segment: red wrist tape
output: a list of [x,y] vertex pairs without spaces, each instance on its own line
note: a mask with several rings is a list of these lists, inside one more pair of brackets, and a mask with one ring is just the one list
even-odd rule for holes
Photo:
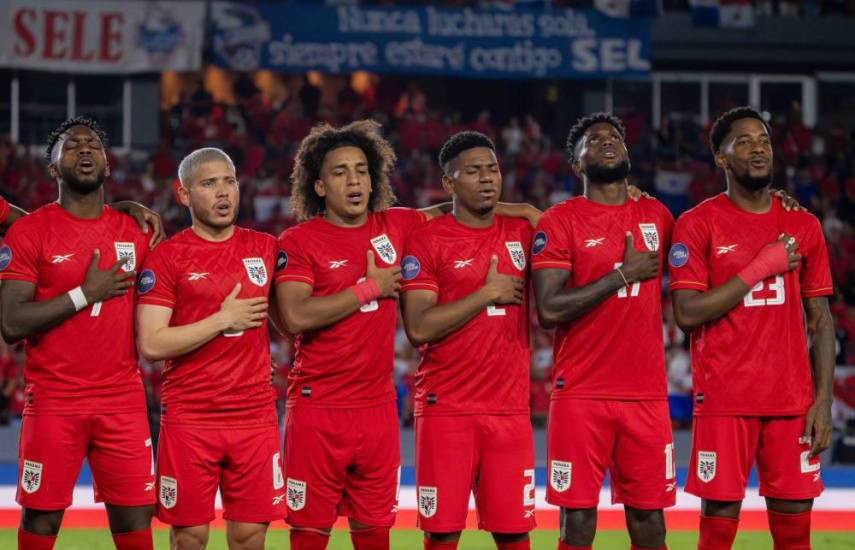
[[762,248],[751,262],[736,275],[750,288],[753,288],[756,284],[771,276],[785,272],[789,266],[787,249],[784,241],[777,241]]
[[369,278],[364,281],[350,287],[350,289],[356,296],[361,306],[364,305],[374,300],[380,296],[380,289],[376,282],[373,279]]

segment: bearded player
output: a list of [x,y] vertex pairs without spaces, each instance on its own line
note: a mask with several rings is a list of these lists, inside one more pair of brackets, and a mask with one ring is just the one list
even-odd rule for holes
[[529,408],[529,367],[530,363],[526,252],[530,246],[532,227],[526,220],[496,215],[496,205],[503,185],[493,141],[479,132],[461,132],[451,137],[439,152],[443,186],[454,196],[452,212],[429,221],[411,235],[403,262],[403,311],[405,327],[411,343],[423,350],[417,373],[415,401],[416,469],[420,529],[425,530],[424,549],[455,549],[466,523],[470,493],[475,495],[480,528],[491,532],[499,550],[527,550],[530,546],[528,532],[534,528],[534,453]]
[[137,288],[139,298],[137,332],[141,353],[150,361],[166,360],[162,393],[161,429],[158,447],[158,519],[171,525],[172,549],[191,550],[206,548],[218,488],[222,494],[227,541],[231,550],[263,550],[268,522],[285,516],[284,493],[274,392],[269,382],[270,372],[269,335],[266,321],[269,296],[278,248],[274,237],[234,225],[241,196],[233,162],[224,152],[216,148],[204,148],[191,152],[179,165],[179,200],[191,210],[192,226],[164,242],[147,260]]
[[538,316],[544,328],[557,327],[554,344],[554,374],[548,424],[548,473],[547,502],[561,507],[559,550],[590,548],[596,531],[596,509],[605,472],[610,471],[613,502],[624,504],[632,548],[664,548],[665,542],[664,508],[675,504],[676,486],[665,373],[661,297],[662,264],[673,226],[673,217],[661,203],[652,199],[629,200],[627,179],[630,167],[621,121],[608,113],[597,113],[581,119],[570,129],[566,147],[575,173],[584,183],[584,194],[547,209],[535,232],[531,259]]
[[833,292],[827,250],[819,221],[804,211],[787,212],[771,197],[772,147],[768,125],[757,111],[744,106],[724,113],[712,126],[710,139],[716,165],[726,173],[727,191],[706,201],[679,217],[669,258],[675,317],[680,327],[691,335],[694,406],[693,446],[686,490],[702,498],[699,549],[730,549],[737,531],[739,515],[749,473],[756,462],[760,483],[760,495],[766,498],[770,528],[776,549],[810,549],[810,513],[813,501],[823,491],[818,454],[830,446],[832,389],[834,358],[834,330],[826,296]]
[[[401,269],[398,264],[408,235],[426,220],[442,213],[445,207],[434,207],[421,211],[389,207],[395,199],[388,179],[396,158],[390,145],[379,135],[376,123],[361,120],[337,129],[326,125],[316,126],[298,147],[292,179],[292,209],[303,222],[280,235],[284,267],[276,274],[278,308],[288,331],[295,334],[295,362],[289,376],[284,452],[291,545],[297,550],[325,549],[330,530],[339,514],[348,517],[355,550],[388,549],[390,527],[394,524],[399,474],[399,437],[392,374],[397,297],[400,287]],[[504,205],[505,209],[522,216],[535,217],[539,212],[526,205]]]
[[26,339],[25,375],[27,398],[19,445],[19,483],[17,501],[24,508],[17,540],[20,549],[37,550],[53,548],[65,508],[71,504],[74,484],[85,457],[93,473],[96,500],[105,502],[114,542],[119,550],[152,549],[150,522],[154,500],[154,467],[143,386],[138,367],[133,335],[133,284],[136,269],[148,252],[148,240],[135,221],[104,204],[103,184],[109,173],[105,151],[105,136],[94,121],[80,117],[65,121],[48,139],[47,155],[50,172],[59,185],[59,200],[15,221],[6,236],[0,255],[0,266],[3,336],[9,343]]

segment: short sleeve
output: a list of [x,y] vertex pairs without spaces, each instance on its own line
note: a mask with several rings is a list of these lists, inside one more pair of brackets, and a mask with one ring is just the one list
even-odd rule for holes
[[805,245],[800,247],[799,252],[804,256],[800,276],[801,296],[807,298],[833,294],[833,286],[831,277],[827,247],[819,221],[812,215]]
[[559,212],[553,207],[545,212],[535,229],[531,247],[531,269],[535,271],[541,269],[561,269],[569,271],[573,266],[572,241],[572,226],[562,220]]
[[307,247],[301,246],[293,231],[286,231],[279,238],[274,281],[278,284],[288,281],[301,282],[314,287],[315,280],[313,267],[310,258],[307,253]]
[[672,238],[672,244],[668,255],[669,277],[669,292],[681,289],[704,291],[708,290],[709,272],[707,253],[710,237],[708,227],[695,215],[683,215],[675,222]]
[[37,284],[39,277],[38,269],[40,250],[40,242],[37,227],[31,227],[25,218],[9,228],[0,251],[0,280],[17,280]]
[[433,254],[428,237],[428,231],[418,231],[410,238],[406,247],[405,255],[401,263],[402,273],[402,291],[427,290],[439,293],[439,287]]
[[175,302],[177,279],[174,264],[170,261],[167,248],[163,246],[154,249],[148,256],[138,277],[137,284],[137,304],[153,305],[174,308]]
[[10,210],[10,206],[6,199],[0,196],[0,224],[4,223],[8,217]]

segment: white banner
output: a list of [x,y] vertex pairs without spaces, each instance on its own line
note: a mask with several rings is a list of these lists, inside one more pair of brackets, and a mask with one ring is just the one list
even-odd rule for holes
[[184,2],[152,1],[0,0],[0,67],[79,73],[126,73],[168,70],[187,71],[198,70],[201,65],[201,53],[204,36],[204,4],[200,1]]

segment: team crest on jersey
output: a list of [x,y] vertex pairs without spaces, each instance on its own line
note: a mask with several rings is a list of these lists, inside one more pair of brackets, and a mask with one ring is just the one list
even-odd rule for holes
[[257,286],[262,287],[267,283],[268,277],[266,268],[262,259],[260,258],[243,258],[243,263],[250,281]]
[[437,487],[426,487],[418,486],[418,498],[419,512],[423,517],[428,518],[433,517],[436,513],[438,504]]
[[40,487],[42,479],[42,471],[43,467],[42,463],[26,460],[24,460],[24,465],[21,480],[21,488],[27,493],[35,493]]
[[273,482],[273,486],[274,490],[278,490],[282,488],[285,484],[282,472],[281,460],[280,459],[280,453],[276,452],[272,458]]
[[554,460],[550,462],[550,477],[549,479],[551,487],[558,492],[563,492],[570,488],[572,477],[572,462],[560,461]]
[[306,482],[287,478],[287,487],[286,498],[288,508],[294,511],[298,511],[304,508],[306,503]]
[[660,242],[656,225],[652,223],[640,223],[639,227],[645,244],[649,250],[655,252],[659,250]]
[[707,483],[713,480],[716,474],[716,452],[700,451],[698,453],[697,466],[697,476],[702,482]]
[[514,241],[505,243],[511,259],[516,268],[521,271],[525,269],[526,261],[525,254],[522,243]]
[[126,242],[114,242],[117,260],[118,261],[128,258],[126,262],[122,267],[123,271],[128,272],[133,271],[136,266],[136,259],[134,243]]
[[370,242],[380,257],[388,264],[394,264],[398,258],[394,247],[386,234],[382,234],[373,238],[372,238]]
[[160,503],[164,508],[169,509],[173,508],[177,503],[178,490],[177,487],[177,479],[166,476],[160,476],[160,482],[159,499]]

